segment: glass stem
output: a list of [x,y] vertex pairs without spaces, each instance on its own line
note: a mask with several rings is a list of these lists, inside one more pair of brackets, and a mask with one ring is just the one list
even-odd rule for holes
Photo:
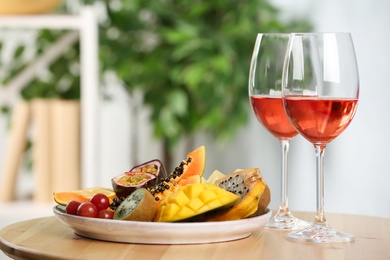
[[324,210],[324,161],[325,145],[315,145],[316,159],[316,185],[317,195],[316,200],[317,198],[316,205],[317,209],[316,213],[315,222],[317,224],[326,225],[326,220]]
[[282,164],[281,185],[281,200],[279,208],[279,213],[289,213],[288,204],[288,158],[289,144],[289,140],[287,139],[281,139],[280,141],[281,147],[282,157],[281,155]]

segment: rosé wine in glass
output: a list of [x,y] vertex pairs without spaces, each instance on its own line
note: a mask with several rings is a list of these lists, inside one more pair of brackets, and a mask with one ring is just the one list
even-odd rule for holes
[[267,130],[277,138],[282,139],[290,139],[298,134],[294,127],[291,124],[285,112],[282,99],[281,97],[263,96],[257,96],[255,95],[250,97],[253,110],[257,118]]
[[285,230],[295,230],[307,226],[307,222],[300,220],[293,216],[288,207],[288,194],[287,190],[288,184],[288,179],[287,162],[290,139],[297,135],[297,131],[293,127],[286,116],[282,101],[282,78],[283,66],[289,38],[290,34],[274,33],[259,33],[257,36],[252,57],[249,75],[249,96],[253,111],[259,121],[272,135],[278,139],[281,147],[281,197],[278,211],[268,222],[265,227],[270,229]]
[[283,88],[282,93],[283,103],[286,113],[295,129],[306,139],[313,144],[315,149],[316,167],[316,215],[312,225],[304,229],[285,235],[289,241],[319,243],[350,242],[355,241],[355,235],[338,231],[330,226],[325,218],[324,205],[324,157],[326,146],[343,132],[351,122],[356,112],[360,89],[357,63],[352,38],[349,33],[292,33],[290,38],[284,64],[282,84]]
[[286,97],[284,101],[286,103],[287,113],[290,119],[301,134],[304,137],[312,143],[329,143],[344,131],[352,120],[357,108],[358,99],[317,98],[305,97]]

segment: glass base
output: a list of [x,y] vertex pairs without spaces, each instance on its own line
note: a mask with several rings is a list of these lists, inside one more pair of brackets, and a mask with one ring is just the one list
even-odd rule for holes
[[336,230],[332,228],[326,224],[318,224],[314,223],[313,225],[302,230],[288,234],[285,237],[287,240],[295,242],[323,243],[346,242],[352,242],[355,240],[355,236],[353,234],[345,233]]
[[279,211],[274,217],[269,220],[265,226],[265,228],[269,229],[284,230],[301,230],[311,225],[308,222],[301,220],[295,217],[289,212],[281,212]]

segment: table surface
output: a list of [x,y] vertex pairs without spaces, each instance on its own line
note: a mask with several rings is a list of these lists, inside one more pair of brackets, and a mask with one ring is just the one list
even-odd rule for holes
[[[331,226],[342,231],[355,234],[356,240],[351,243],[316,244],[289,242],[283,237],[289,231],[280,231],[260,229],[247,238],[228,242],[191,245],[159,245],[131,244],[99,241],[80,237],[54,217],[39,218],[16,223],[3,228],[0,232],[0,249],[9,256],[16,259],[122,259],[223,259],[235,259],[239,258],[247,260],[256,259],[329,259],[333,260],[342,259],[390,259],[390,219],[374,217],[340,214],[327,214],[327,220]],[[309,221],[314,219],[314,213],[297,212],[293,215]]]

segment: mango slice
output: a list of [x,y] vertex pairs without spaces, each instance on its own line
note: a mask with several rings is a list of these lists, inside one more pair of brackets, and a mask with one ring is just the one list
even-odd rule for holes
[[[239,170],[227,175],[223,178],[218,180],[213,184],[230,191],[236,194],[240,194],[242,198],[234,206],[211,217],[206,220],[209,221],[221,221],[236,220],[260,215],[264,214],[271,199],[270,189],[262,177],[260,170],[257,168],[251,168],[253,169]],[[236,186],[235,183],[242,183],[240,187]]]
[[182,187],[173,193],[168,195],[160,204],[154,221],[161,222],[172,222],[187,219],[218,208],[229,207],[239,200],[241,197],[212,184],[196,183],[197,184],[192,184]]

